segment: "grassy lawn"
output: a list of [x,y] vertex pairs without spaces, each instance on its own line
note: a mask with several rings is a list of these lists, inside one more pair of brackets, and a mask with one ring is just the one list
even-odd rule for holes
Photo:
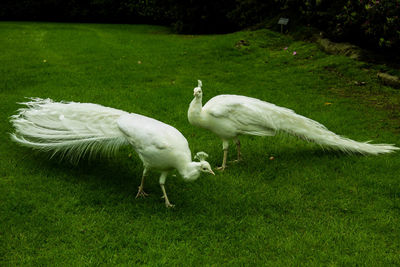
[[[247,95],[293,109],[298,113],[319,121],[334,132],[359,141],[373,140],[377,143],[392,143],[400,145],[399,92],[378,84],[375,73],[378,67],[321,52],[314,44],[297,41],[267,30],[247,31],[224,35],[189,36],[171,34],[167,28],[155,26],[0,22],[0,29],[0,235],[0,265],[28,264],[33,265],[133,264],[162,265],[226,264],[311,265],[400,265],[400,154],[364,157],[329,151],[284,134],[271,138],[241,137],[244,162],[232,165],[214,177],[203,175],[194,183],[185,183],[179,176],[167,178],[166,187],[171,202],[176,205],[174,209],[166,209],[161,198],[157,173],[152,173],[146,183],[146,192],[151,194],[147,199],[135,199],[142,171],[141,162],[129,147],[122,149],[115,158],[102,158],[74,166],[54,160],[11,142],[7,133],[13,132],[8,118],[20,107],[17,103],[31,96],[81,102],[92,102],[150,116],[172,125],[181,131],[188,139],[192,152],[205,151],[210,155],[209,161],[215,168],[222,160],[222,142],[210,132],[189,125],[186,114],[198,79],[202,80],[205,100],[222,93]],[[238,40],[246,40],[251,45],[238,45]],[[235,151],[232,145],[229,156],[234,159]]]

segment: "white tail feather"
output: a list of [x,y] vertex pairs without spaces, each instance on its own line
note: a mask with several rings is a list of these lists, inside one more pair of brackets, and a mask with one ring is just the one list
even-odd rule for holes
[[373,155],[393,152],[400,149],[391,144],[371,144],[369,142],[358,142],[338,135],[330,131],[323,125],[313,120],[297,114],[290,110],[286,110],[291,112],[283,112],[286,118],[282,118],[282,122],[279,129],[299,137],[316,143],[326,147],[349,153],[374,154]]
[[95,104],[68,102],[54,102],[49,99],[32,98],[30,102],[20,103],[28,106],[18,110],[18,114],[11,117],[11,121],[16,129],[16,133],[11,135],[12,139],[22,145],[43,151],[52,152],[52,156],[58,154],[62,157],[69,158],[71,162],[76,163],[85,155],[90,157],[97,153],[101,153],[109,155],[115,153],[120,146],[127,144],[127,140],[116,124],[116,120],[122,115],[127,113],[127,112]]

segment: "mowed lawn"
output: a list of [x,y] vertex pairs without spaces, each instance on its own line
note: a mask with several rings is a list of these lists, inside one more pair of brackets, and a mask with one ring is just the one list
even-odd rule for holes
[[[190,266],[195,265],[358,265],[375,266],[400,265],[400,153],[377,156],[348,155],[328,150],[282,133],[274,137],[241,137],[244,162],[229,165],[225,172],[212,176],[203,174],[196,182],[187,183],[176,173],[167,177],[166,190],[174,209],[165,209],[157,173],[151,173],[144,188],[151,195],[145,199],[135,199],[142,172],[141,161],[130,147],[122,148],[114,158],[101,158],[75,166],[19,146],[10,140],[9,135],[13,130],[9,120],[26,97],[52,98],[57,101],[91,102],[149,116],[174,126],[186,136],[193,154],[199,151],[207,151],[212,167],[220,166],[222,159],[222,144],[218,137],[207,131],[189,125],[186,113],[198,79],[202,80],[204,100],[225,93],[247,95],[293,109],[298,113],[318,121],[337,133],[356,140],[400,145],[399,116],[399,91],[380,85],[375,77],[377,67],[340,56],[327,55],[311,43],[301,42],[268,30],[246,31],[223,35],[177,35],[160,26],[0,22],[0,265],[87,265],[133,264]],[[236,152],[232,144],[229,156],[233,160]]]

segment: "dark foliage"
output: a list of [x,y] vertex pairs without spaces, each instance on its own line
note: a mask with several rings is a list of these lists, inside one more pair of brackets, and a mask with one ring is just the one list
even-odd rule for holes
[[400,47],[400,0],[340,0],[336,1],[324,0],[312,0],[292,1],[288,0],[288,9],[296,13],[303,22],[308,23],[324,31],[330,38],[340,41],[350,41],[365,47],[383,50],[393,50]]
[[0,6],[0,19],[5,20],[77,21],[81,22],[134,23],[155,23],[167,25],[172,25],[177,32],[186,33],[215,33],[228,32],[259,24],[280,15],[287,16],[292,19],[290,20],[312,25],[326,32],[329,37],[342,41],[346,40],[371,48],[392,51],[400,46],[400,0],[340,0],[336,1],[326,0],[189,0],[76,0],[69,1],[55,0],[3,0]]

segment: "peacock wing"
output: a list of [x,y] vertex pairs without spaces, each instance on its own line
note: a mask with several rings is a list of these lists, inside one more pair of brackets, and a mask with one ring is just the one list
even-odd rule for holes
[[153,147],[160,150],[167,149],[170,145],[168,138],[163,134],[165,131],[166,125],[154,119],[144,116],[137,114],[128,114],[120,117],[117,121],[118,126],[122,132],[126,135],[129,141],[135,148],[140,149],[146,148]]
[[267,106],[263,105],[263,102],[252,98],[242,96],[230,95],[220,95],[207,102],[203,109],[206,112],[214,118],[228,120],[237,129],[238,133],[244,134],[261,135],[267,136],[274,135],[276,127],[275,128],[274,122],[270,116],[271,114],[268,110]]

